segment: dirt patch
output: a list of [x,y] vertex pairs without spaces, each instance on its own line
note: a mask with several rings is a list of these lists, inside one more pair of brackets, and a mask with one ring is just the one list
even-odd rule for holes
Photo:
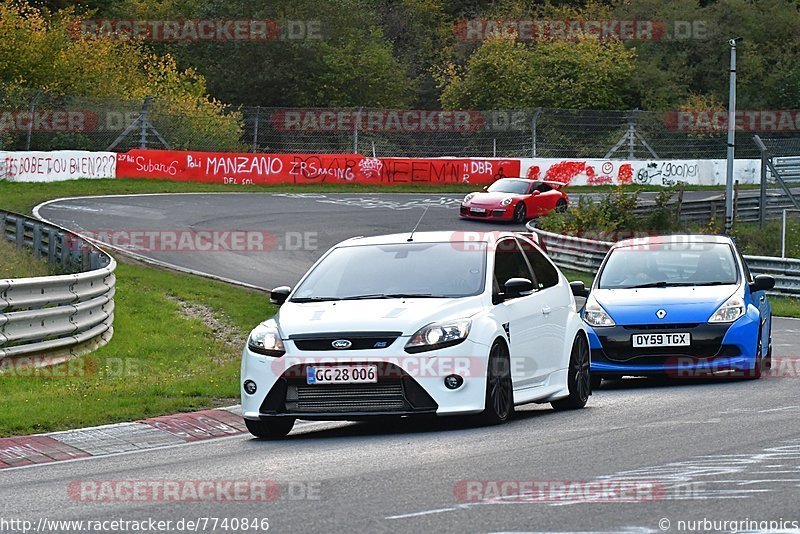
[[180,308],[181,313],[184,317],[192,319],[198,319],[210,329],[214,338],[215,339],[229,346],[239,348],[243,347],[246,340],[241,330],[231,325],[226,319],[224,315],[207,306],[186,301],[173,296],[165,297],[172,302],[176,303]]

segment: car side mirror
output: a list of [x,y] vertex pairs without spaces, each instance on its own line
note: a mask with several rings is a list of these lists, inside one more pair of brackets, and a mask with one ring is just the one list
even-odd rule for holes
[[773,289],[775,285],[775,280],[773,276],[767,275],[756,275],[753,282],[749,286],[751,293],[754,292]]
[[510,299],[519,297],[531,292],[534,288],[532,281],[525,278],[512,278],[504,283],[505,293],[504,295],[505,299]]
[[275,288],[270,291],[270,303],[280,306],[286,301],[288,297],[291,292],[292,288],[288,286],[280,286]]
[[569,283],[572,294],[577,297],[588,297],[590,291],[585,287],[585,283],[582,281],[573,281]]
[[537,196],[541,194],[541,191],[537,190],[535,190],[530,194],[533,196]]

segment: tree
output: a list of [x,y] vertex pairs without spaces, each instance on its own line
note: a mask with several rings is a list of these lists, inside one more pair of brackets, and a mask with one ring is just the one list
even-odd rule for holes
[[206,132],[219,148],[238,147],[241,130],[241,116],[227,113],[221,103],[208,97],[204,78],[192,70],[180,70],[172,57],[155,55],[136,42],[100,36],[87,36],[78,31],[79,19],[71,8],[51,14],[11,0],[1,0],[0,5],[0,29],[5,37],[0,42],[0,80],[3,96],[9,102],[33,91],[42,91],[52,99],[59,97],[84,97],[94,100],[135,101],[139,106],[146,95],[152,95],[158,104],[158,110],[170,119],[167,127],[180,139]]
[[575,41],[557,40],[543,41],[528,45],[509,39],[490,39],[484,42],[469,59],[463,74],[454,69],[443,80],[442,105],[447,108],[466,109],[487,109],[547,107],[582,109],[624,109],[632,101],[631,80],[635,73],[635,53],[617,41],[600,41],[588,35]]

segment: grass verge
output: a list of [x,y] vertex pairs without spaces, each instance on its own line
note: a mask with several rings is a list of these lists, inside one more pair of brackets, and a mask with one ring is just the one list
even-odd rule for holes
[[50,270],[46,262],[35,259],[29,249],[17,249],[14,244],[4,239],[0,235],[0,279],[43,276],[47,276],[55,273]]
[[247,334],[252,327],[275,312],[264,294],[197,277],[129,263],[118,264],[114,337],[109,344],[88,355],[65,364],[45,369],[15,369],[7,364],[0,380],[2,395],[0,414],[0,436],[20,435],[140,419],[164,414],[238,403],[238,379],[241,351]]

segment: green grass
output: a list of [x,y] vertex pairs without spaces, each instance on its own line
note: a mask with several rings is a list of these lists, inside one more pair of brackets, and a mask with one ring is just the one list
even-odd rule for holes
[[593,274],[565,269],[562,269],[563,274],[564,274],[568,281],[583,281],[587,288],[591,286],[594,278]]
[[[118,267],[114,336],[109,344],[86,356],[52,368],[38,370],[6,368],[0,376],[0,436],[19,435],[133,420],[170,413],[238,403],[238,377],[241,352],[246,335],[253,326],[276,311],[264,294],[189,275],[178,274],[155,268],[121,263]],[[211,309],[217,319],[228,325],[238,342],[225,344],[202,319],[186,317],[176,299]]]
[[773,316],[788,317],[800,318],[800,298],[784,296],[770,296],[769,299],[771,306]]
[[44,261],[35,259],[30,249],[17,249],[15,244],[5,240],[0,235],[0,279],[43,276],[47,276],[55,273],[50,270],[48,266]]

